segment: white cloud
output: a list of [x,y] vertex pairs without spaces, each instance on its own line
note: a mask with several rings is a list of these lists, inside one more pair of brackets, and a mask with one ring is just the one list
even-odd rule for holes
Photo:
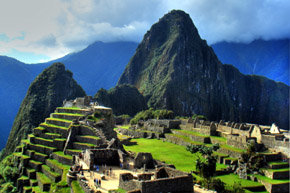
[[[201,37],[205,39],[210,43],[221,41],[249,42],[257,38],[269,39],[290,38],[290,23],[288,22],[290,6],[290,2],[285,0],[246,0],[240,1],[228,0],[137,0],[52,0],[48,1],[42,0],[0,0],[0,34],[5,34],[11,41],[0,41],[0,54],[6,53],[13,48],[23,52],[30,52],[43,55],[47,55],[53,59],[83,48],[95,41],[140,41],[145,33],[150,27],[154,23],[161,17],[169,11],[173,9],[181,9],[189,13],[200,33]],[[25,33],[24,39],[15,37],[22,37]]]

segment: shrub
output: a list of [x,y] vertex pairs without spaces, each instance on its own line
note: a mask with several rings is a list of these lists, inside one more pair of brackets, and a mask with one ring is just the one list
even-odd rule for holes
[[141,120],[146,121],[146,120],[155,118],[156,119],[172,119],[174,118],[174,114],[173,111],[164,109],[156,110],[155,110],[152,108],[149,109],[138,113],[137,113],[133,119],[131,119],[130,124],[136,124]]

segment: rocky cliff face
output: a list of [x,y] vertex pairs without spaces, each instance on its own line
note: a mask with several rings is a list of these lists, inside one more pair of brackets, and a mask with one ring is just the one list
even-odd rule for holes
[[137,87],[140,92],[145,96],[148,106],[156,108],[166,108],[172,110],[177,114],[182,115],[203,114],[212,120],[217,120],[221,119],[242,122],[252,122],[262,124],[270,124],[275,121],[281,127],[288,128],[289,122],[289,87],[282,83],[278,83],[260,76],[247,76],[240,73],[237,69],[230,65],[224,65],[219,61],[211,47],[207,45],[206,41],[201,39],[196,28],[188,15],[182,11],[178,11],[174,10],[164,16],[145,34],[143,39],[119,80],[118,84],[131,84]]
[[37,77],[30,86],[26,95],[21,105],[17,115],[15,119],[5,148],[2,157],[7,155],[14,151],[15,148],[23,138],[27,137],[27,134],[31,132],[32,128],[37,127],[47,117],[53,112],[56,107],[61,106],[64,99],[73,99],[77,97],[85,96],[85,92],[83,90],[76,82],[72,77],[72,73],[66,70],[64,65],[60,63],[55,63],[46,69],[39,75]]
[[138,90],[134,87],[130,85],[120,85],[108,90],[108,91],[104,89],[100,89],[95,96],[95,98],[100,105],[104,105],[105,106],[110,107],[113,109],[113,113],[116,115],[129,114],[127,115],[133,116],[140,111],[145,110],[147,107],[146,102],[142,94],[140,94]]

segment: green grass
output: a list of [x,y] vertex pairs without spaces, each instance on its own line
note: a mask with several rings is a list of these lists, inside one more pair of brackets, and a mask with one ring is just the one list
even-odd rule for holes
[[288,165],[290,163],[286,162],[268,162],[269,165]]
[[76,110],[81,110],[81,108],[77,107],[57,107],[57,109],[63,109]]
[[[137,144],[136,145],[124,146],[125,150],[135,152],[149,152],[152,154],[153,158],[161,161],[165,161],[168,164],[174,164],[177,169],[182,171],[189,172],[193,170],[195,171],[195,160],[197,159],[197,155],[191,153],[185,149],[185,147],[167,142],[164,142],[160,140],[154,139],[147,139],[142,138],[138,139],[132,139],[131,142],[136,142]],[[217,164],[217,169],[222,169],[228,167],[222,164]]]
[[120,126],[120,128],[127,129],[129,129],[131,125],[124,125]]
[[56,148],[42,145],[38,144],[29,143],[31,144],[29,145],[31,145],[43,148],[47,148],[51,150],[55,150]]
[[35,186],[33,187],[32,188],[32,192],[37,193],[47,193],[49,192],[45,192],[41,191],[39,186]]
[[57,177],[61,175],[60,174],[56,172],[53,172],[50,168],[50,167],[46,165],[42,165],[42,170],[45,170],[50,173],[53,177]]
[[52,113],[56,115],[61,115],[74,116],[78,117],[79,116],[84,116],[84,115],[77,113]]
[[72,180],[71,187],[74,193],[75,192],[80,193],[84,193],[83,189],[81,187],[78,182],[79,181],[74,180],[73,182]]
[[21,152],[17,152],[13,153],[14,156],[21,157],[23,159],[29,159],[30,157],[26,155],[25,155]]
[[40,126],[33,129],[44,131],[42,130],[45,130],[45,128]]
[[84,150],[76,149],[67,149],[68,151],[73,152],[78,152],[78,153],[83,151]]
[[43,141],[45,141],[53,143],[53,140],[51,139],[43,138],[39,137],[35,137],[35,139]]
[[253,175],[256,177],[261,180],[271,184],[279,184],[286,183],[290,183],[290,180],[289,179],[285,179],[277,180],[271,179],[265,176],[259,175]]
[[282,168],[280,169],[266,169],[269,171],[276,172],[280,172],[289,171],[289,168]]
[[66,141],[66,138],[55,138],[54,141],[57,141],[62,142]]
[[51,136],[60,137],[62,135],[55,133],[45,133],[46,135]]
[[234,174],[229,174],[227,175],[218,176],[215,178],[218,178],[228,185],[229,186],[233,186],[234,182],[239,182],[240,180],[242,187],[252,187],[261,186],[262,184],[258,182],[255,182],[250,180],[240,179],[238,175]]
[[224,143],[228,142],[226,141],[228,140],[224,137],[215,136],[211,136],[209,137],[220,141]]
[[72,156],[71,155],[67,155],[63,153],[65,152],[59,151],[53,153],[61,157],[63,157],[67,159],[71,159],[72,161]]
[[96,145],[89,143],[73,142],[75,143],[72,144],[84,145],[90,147],[95,147]]
[[22,175],[19,179],[18,177],[18,180],[28,180],[29,179],[28,176],[26,176]]
[[85,135],[80,135],[81,138],[86,138],[98,140],[101,138],[97,136]]
[[234,151],[240,153],[246,152],[246,150],[245,149],[241,149],[225,144],[220,144],[220,148],[227,149],[231,151]]
[[37,172],[36,175],[37,175],[37,179],[43,184],[51,184],[52,183],[50,179],[44,174],[40,172]]
[[73,122],[70,120],[58,118],[54,118],[50,117],[51,118],[46,118],[46,120],[59,121],[69,123]]
[[29,162],[36,165],[40,165],[44,163],[37,161],[33,160],[29,160]]
[[165,135],[170,135],[181,139],[185,142],[187,142],[193,145],[202,145],[205,143],[194,141],[193,142],[190,138],[189,140],[189,137],[183,135],[173,134],[167,134]]
[[50,127],[58,129],[67,130],[69,129],[66,127],[56,125],[52,124],[45,123],[41,123],[41,125],[42,125]]
[[191,135],[201,137],[210,137],[207,135],[205,135],[197,132],[185,130],[173,129],[171,130],[176,131],[180,133]]

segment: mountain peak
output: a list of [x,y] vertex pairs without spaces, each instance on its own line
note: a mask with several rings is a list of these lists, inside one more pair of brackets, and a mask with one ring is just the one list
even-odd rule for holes
[[79,97],[85,96],[85,92],[77,83],[73,78],[72,72],[66,70],[64,64],[60,63],[54,63],[37,76],[30,86],[24,99],[20,107],[17,115],[14,121],[7,143],[6,147],[3,152],[2,156],[5,156],[13,152],[16,146],[20,143],[21,139],[25,138],[31,132],[32,128],[37,127],[40,123],[44,121],[44,118],[49,116],[53,112],[55,108],[62,105],[63,100],[67,99],[68,100],[73,99]]
[[[193,23],[188,14],[182,11],[173,10],[161,18],[158,22],[154,24],[144,37],[119,80],[118,84],[129,84],[133,85],[144,95],[149,107],[161,109],[164,108],[172,110],[179,115],[203,114],[211,120],[218,120],[222,119],[231,121],[246,122],[251,122],[263,124],[270,124],[275,121],[282,127],[286,128],[289,122],[288,118],[285,118],[283,114],[287,113],[287,108],[283,107],[283,104],[289,104],[288,93],[289,87],[276,84],[275,82],[258,76],[252,77],[243,75],[235,68],[228,65],[223,65],[218,59],[212,49],[205,41],[201,39],[196,28]],[[270,112],[264,109],[269,106],[274,106],[278,108]],[[264,93],[265,90],[271,90],[276,92]],[[247,93],[253,93],[251,96]],[[282,100],[273,100],[277,98]]]

